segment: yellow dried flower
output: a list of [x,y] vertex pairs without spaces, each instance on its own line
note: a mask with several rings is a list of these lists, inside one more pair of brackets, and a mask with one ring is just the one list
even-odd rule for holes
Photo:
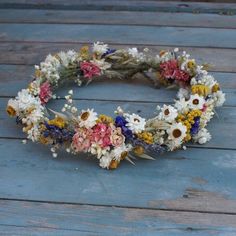
[[46,145],[51,143],[52,141],[50,138],[46,137],[45,138],[42,134],[39,138],[39,142],[42,144],[45,144]]
[[8,105],[6,111],[10,117],[11,115],[12,117],[16,115],[16,111],[13,107]]
[[113,118],[109,116],[103,114],[99,115],[99,118],[97,120],[98,124],[100,122],[104,123],[109,124],[113,123]]
[[129,152],[125,151],[121,153],[120,159],[123,160],[127,157],[128,153]]
[[191,88],[191,90],[193,94],[197,94],[201,96],[207,96],[209,94],[210,90],[208,86],[202,85],[198,84],[200,85],[193,85]]
[[154,139],[152,133],[145,131],[143,132],[138,134],[138,138],[142,139],[142,140],[148,144],[152,144],[154,141]]
[[64,128],[65,126],[65,122],[63,118],[59,117],[55,117],[53,120],[49,120],[48,123],[50,125],[54,125],[60,128]]
[[36,69],[35,72],[35,77],[37,78],[41,76],[41,73],[40,69]]
[[89,46],[86,45],[84,46],[80,49],[80,56],[83,57],[81,58],[85,60],[89,58]]
[[214,93],[220,90],[220,87],[218,83],[216,83],[212,88],[212,93]]
[[187,63],[187,67],[191,70],[194,70],[196,68],[196,64],[195,60],[191,59],[193,60],[189,60]]
[[141,146],[137,146],[133,148],[134,153],[137,155],[142,155],[144,152],[144,148]]
[[116,169],[118,166],[120,162],[116,160],[112,160],[110,164],[109,169]]

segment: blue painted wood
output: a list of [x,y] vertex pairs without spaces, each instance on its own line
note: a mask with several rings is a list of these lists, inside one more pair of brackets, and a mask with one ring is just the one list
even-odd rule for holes
[[231,29],[194,28],[174,27],[135,26],[117,25],[110,26],[108,25],[72,25],[68,24],[64,25],[46,24],[47,25],[39,24],[0,24],[1,35],[0,42],[18,41],[55,42],[82,42],[105,41],[108,43],[122,43],[131,44],[133,43],[151,45],[155,44],[173,46],[173,45],[184,46],[216,47],[235,48],[236,44],[235,40],[236,34],[235,30]]
[[76,235],[101,235],[105,236],[116,235],[135,235],[144,236],[148,235],[159,236],[173,235],[182,236],[193,235],[197,236],[220,235],[232,235],[236,234],[235,224],[236,220],[236,216],[232,215],[184,212],[165,211],[155,210],[139,209],[115,207],[59,204],[47,203],[8,201],[0,201],[2,220],[0,226],[0,233],[5,236],[6,230],[9,235],[48,235]]
[[234,15],[204,14],[178,13],[170,12],[138,12],[122,11],[117,12],[115,11],[79,11],[69,10],[71,11],[63,10],[47,10],[31,9],[33,10],[25,9],[11,9],[11,12],[7,9],[0,9],[0,23],[52,23],[59,24],[64,23],[81,24],[106,24],[145,25],[168,26],[206,27],[219,28],[236,28],[236,16]]
[[[236,8],[236,4],[218,3],[213,4],[209,3],[187,2],[181,3],[177,1],[170,2],[160,1],[144,1],[136,0],[128,1],[92,0],[89,1],[87,0],[80,1],[68,0],[66,2],[62,0],[56,0],[50,1],[50,4],[42,0],[35,1],[15,0],[6,0],[0,2],[0,8],[31,9],[55,9],[78,10],[102,10],[111,11],[109,10],[119,11],[123,10],[128,11],[139,11],[170,12],[182,12],[199,13],[197,12],[205,13],[209,13],[226,14],[230,12],[234,13]],[[232,0],[227,0],[227,2],[234,1]]]
[[47,147],[36,144],[23,145],[19,140],[0,139],[0,154],[1,158],[0,169],[0,198],[21,199],[74,203],[102,205],[130,207],[142,207],[156,209],[189,210],[193,211],[235,213],[236,211],[236,184],[234,180],[236,177],[236,158],[235,151],[211,149],[190,149],[168,153],[160,157],[158,157],[156,161],[136,160],[136,167],[127,162],[122,163],[120,167],[114,171],[107,171],[98,167],[97,161],[82,154],[77,158],[73,157],[63,152],[58,159],[53,159]]
[[[204,145],[196,145],[197,147],[202,148],[218,148],[235,149],[236,129],[236,107],[225,107],[217,109],[219,116],[212,119],[207,127],[212,135],[212,140]],[[80,109],[95,108],[99,114],[103,113],[114,117],[114,112],[119,105],[124,109],[131,112],[137,113],[143,117],[150,118],[155,116],[155,109],[157,105],[162,105],[159,103],[144,103],[140,102],[136,103],[128,102],[112,102],[108,100],[106,101],[95,101],[81,100],[74,103]],[[14,119],[11,118],[6,114],[4,105],[7,103],[7,99],[0,99],[0,137],[17,138],[24,138],[27,136],[21,131],[22,127],[16,124]],[[63,106],[64,101],[59,100],[57,101],[53,101],[48,104],[48,107],[59,112]],[[106,90],[103,90],[104,95],[112,96]],[[188,144],[191,146],[194,144],[190,143]],[[92,93],[89,91],[88,95]],[[224,142],[221,142],[223,138]]]

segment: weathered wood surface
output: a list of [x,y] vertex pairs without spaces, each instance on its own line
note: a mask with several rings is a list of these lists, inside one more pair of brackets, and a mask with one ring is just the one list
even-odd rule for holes
[[[214,3],[203,3],[135,0],[129,1],[110,1],[106,0],[94,1],[54,0],[49,3],[45,1],[19,0],[0,1],[0,158],[0,235],[161,235],[197,235],[201,236],[216,235],[232,236],[236,234],[236,152],[236,124],[236,89],[235,16],[236,4]],[[96,161],[83,154],[76,158],[62,152],[59,158],[53,159],[47,147],[34,144],[22,145],[21,140],[24,136],[13,120],[8,118],[5,113],[5,106],[8,98],[16,95],[17,91],[27,86],[33,71],[33,65],[38,63],[49,53],[73,48],[77,50],[84,43],[89,43],[99,40],[109,43],[115,48],[135,46],[142,48],[150,45],[153,55],[162,49],[178,47],[189,52],[200,62],[208,62],[215,65],[210,69],[212,73],[221,84],[228,98],[225,106],[217,110],[219,118],[215,117],[208,126],[213,138],[204,146],[188,144],[188,149],[166,154],[153,161],[137,160],[135,167],[128,163],[122,163],[121,167],[115,171],[106,171],[98,168]],[[116,81],[107,82],[103,80],[75,90],[76,105],[80,108],[94,107],[98,112],[112,115],[115,108],[120,104],[125,110],[137,112],[142,116],[151,117],[156,104],[172,103],[176,92],[153,89],[150,84],[142,80],[126,82]],[[57,92],[62,98],[73,85],[68,85]],[[59,110],[63,101],[60,99],[48,105]],[[201,14],[190,14],[193,12],[201,12]],[[229,15],[217,15],[216,12]]]
[[111,11],[104,13],[104,11],[76,11],[72,10],[68,11],[58,10],[39,10],[31,9],[33,10],[25,9],[12,9],[9,13],[9,10],[5,9],[0,9],[0,23],[31,23],[29,24],[37,23],[74,24],[105,24],[112,25],[117,24],[122,25],[126,25],[171,26],[198,27],[227,28],[236,28],[236,18],[235,14],[230,17],[226,15],[210,14],[193,14],[189,13],[159,12],[139,12],[137,15],[137,12],[123,11]]
[[114,43],[131,44],[134,40],[137,44],[154,45],[156,44],[164,46],[187,46],[210,47],[236,48],[236,31],[233,29],[205,28],[173,27],[138,26],[118,25],[97,25],[83,24],[79,25],[71,24],[73,25],[65,24],[20,24],[14,23],[10,24],[6,23],[0,25],[0,42],[6,42],[13,41],[17,43],[22,41],[47,42],[81,42],[104,41],[108,43]]
[[234,14],[236,9],[236,3],[213,3],[215,4],[200,2],[192,2],[184,1],[186,2],[172,1],[166,1],[138,0],[132,0],[128,1],[124,0],[112,0],[114,1],[106,0],[66,0],[68,1],[60,0],[51,0],[50,3],[46,1],[42,0],[35,1],[33,0],[2,0],[0,3],[0,8],[27,9],[50,9],[83,10],[89,10],[122,11],[139,11],[159,12],[157,11],[166,12],[179,12],[202,13],[207,13],[230,14]]
[[188,211],[206,212],[230,214],[235,214],[236,208],[235,195],[236,197],[235,181],[230,181],[236,178],[235,168],[236,164],[236,156],[234,150],[227,150],[190,148],[185,151],[172,152],[159,157],[158,156],[156,161],[136,160],[136,167],[125,161],[116,171],[108,171],[98,168],[98,164],[96,160],[82,154],[77,157],[73,157],[63,152],[60,158],[53,159],[47,147],[37,144],[24,145],[18,140],[0,139],[0,149],[2,153],[0,171],[1,175],[0,182],[1,187],[0,192],[1,199],[15,199],[32,200],[73,203],[114,206],[134,207]]
[[[211,214],[205,213],[179,212],[139,209],[116,207],[97,206],[65,204],[41,203],[34,202],[0,201],[1,210],[0,215],[3,219],[0,226],[0,232],[4,233],[4,229],[11,228],[11,232],[15,235],[22,235],[30,231],[35,232],[34,235],[90,235],[103,235],[107,236],[114,235],[152,235],[156,233],[158,235],[165,235],[169,232],[173,235],[179,235],[183,236],[190,235],[234,235],[236,231],[233,227],[236,220],[236,215]],[[224,232],[221,227],[222,227],[230,227]],[[23,219],[21,215],[26,215]],[[18,227],[14,227],[17,222]],[[83,224],[78,223],[83,221]]]

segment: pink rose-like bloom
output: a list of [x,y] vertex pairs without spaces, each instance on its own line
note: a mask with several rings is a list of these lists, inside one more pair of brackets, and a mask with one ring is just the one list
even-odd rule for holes
[[175,79],[179,81],[183,81],[185,82],[189,81],[190,77],[188,73],[180,69],[179,69],[178,65],[178,61],[176,59],[172,59],[172,60],[167,61],[160,64],[161,74],[164,78],[171,79]]
[[111,127],[103,123],[97,123],[93,128],[92,138],[92,142],[99,144],[102,148],[107,147],[111,145],[111,138],[110,138],[112,130]]
[[174,74],[175,79],[181,81],[185,81],[185,82],[189,81],[190,77],[188,73],[182,70],[179,69],[175,71]]
[[90,62],[81,62],[80,65],[80,69],[82,70],[83,74],[84,77],[90,79],[94,76],[98,76],[102,73],[99,72],[101,72],[100,68],[96,65]]
[[42,104],[44,104],[48,102],[52,95],[51,87],[49,82],[47,81],[43,83],[40,87],[39,97],[41,101]]
[[173,79],[173,77],[175,70],[179,69],[178,68],[178,65],[177,60],[173,60],[175,59],[171,60],[161,63],[160,66],[162,76],[166,78],[170,78]]
[[120,127],[115,127],[112,129],[111,138],[111,142],[113,146],[120,146],[124,143],[125,139],[124,134],[123,136],[122,131]]
[[93,131],[88,129],[82,128],[79,129],[78,128],[72,139],[72,145],[73,149],[77,152],[87,152],[89,149],[91,145],[91,132]]

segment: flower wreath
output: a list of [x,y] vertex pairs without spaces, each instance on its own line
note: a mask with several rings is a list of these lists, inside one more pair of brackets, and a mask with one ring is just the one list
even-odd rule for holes
[[[117,167],[122,160],[127,160],[133,163],[133,159],[139,157],[153,160],[149,153],[160,153],[177,149],[190,140],[202,144],[210,140],[211,136],[205,127],[214,114],[214,107],[221,106],[225,100],[225,96],[216,80],[206,72],[206,65],[197,65],[194,59],[190,59],[190,55],[183,51],[181,54],[177,48],[172,51],[161,51],[159,55],[151,56],[147,47],[140,53],[137,48],[119,49],[110,49],[107,44],[99,42],[93,44],[92,50],[87,46],[82,47],[79,52],[72,51],[62,52],[52,55],[48,55],[45,60],[35,67],[35,75],[33,80],[26,89],[21,90],[15,99],[9,99],[7,107],[7,111],[10,116],[16,116],[16,121],[23,125],[23,131],[27,134],[27,138],[35,142],[51,145],[52,156],[57,158],[57,150],[62,146],[70,153],[77,154],[81,152],[90,153],[98,157],[101,168],[113,169]],[[72,89],[65,98],[66,102],[63,107],[61,112],[50,111],[56,116],[51,120],[45,106],[51,98],[57,98],[53,92],[64,80],[74,80],[78,85],[87,84],[95,79],[116,77],[126,79],[132,78],[138,74],[154,82],[154,86],[164,85],[168,87],[180,86],[174,105],[164,105],[158,108],[159,114],[152,119],[146,120],[138,115],[124,112],[119,106],[115,112],[116,116],[113,118],[103,114],[99,115],[92,109],[78,111],[73,104]]]

